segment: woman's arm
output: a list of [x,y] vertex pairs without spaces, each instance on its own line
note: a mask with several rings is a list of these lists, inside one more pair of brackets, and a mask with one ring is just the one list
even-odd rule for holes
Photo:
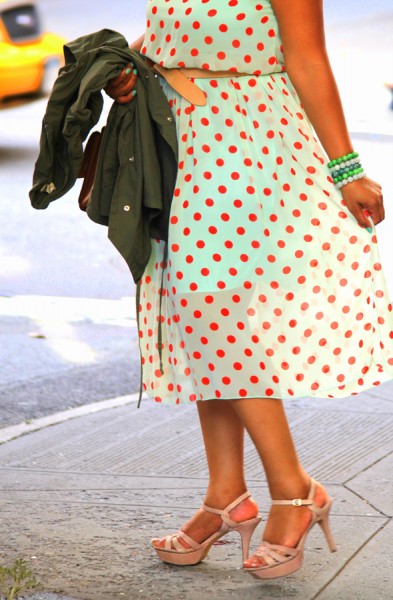
[[139,38],[130,44],[130,48],[136,50],[140,51],[141,50],[145,35],[144,32]]
[[[121,71],[121,72],[117,77],[109,81],[104,89],[107,94],[117,102],[122,103],[129,103],[134,97],[134,87],[137,79],[137,75],[130,64]],[[144,33],[136,40],[130,44],[130,48],[134,50],[140,51],[145,35]]]
[[[277,18],[283,45],[286,69],[291,80],[298,94],[303,107],[321,143],[330,159],[334,159],[352,152],[353,148],[348,131],[339,94],[326,50],[323,16],[323,0],[270,0]],[[345,203],[360,224],[367,228],[370,224],[364,213],[366,209],[376,224],[384,218],[381,189],[379,185],[368,178],[365,178],[351,183],[341,190]]]

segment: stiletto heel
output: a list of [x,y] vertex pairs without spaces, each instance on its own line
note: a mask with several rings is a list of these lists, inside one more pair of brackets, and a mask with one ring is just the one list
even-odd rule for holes
[[318,522],[326,538],[329,548],[331,552],[336,552],[337,548],[335,543],[330,529],[329,520],[329,515],[333,500],[329,499],[323,507],[320,520]]
[[314,501],[317,482],[311,478],[311,485],[309,495],[306,500],[301,499],[287,500],[276,500],[271,503],[274,505],[291,505],[295,507],[302,506],[307,506],[312,513],[312,518],[309,525],[294,548],[276,544],[272,544],[263,540],[261,545],[254,555],[260,557],[266,562],[255,567],[245,567],[245,570],[254,577],[261,579],[268,579],[282,577],[293,573],[301,567],[303,560],[305,541],[309,532],[314,525],[318,523],[324,533],[331,552],[333,552],[337,549],[332,536],[329,525],[329,515],[333,500],[329,495],[323,507],[319,507]]
[[242,523],[237,527],[233,527],[232,530],[236,530],[240,533],[242,541],[242,560],[244,561],[248,559],[249,553],[249,547],[252,535],[254,531],[260,522],[262,517],[256,517],[256,518]]
[[[238,531],[242,539],[242,549],[243,561],[247,559],[248,555],[250,541],[253,532],[262,519],[258,516],[242,522],[236,522],[230,519],[229,512],[243,501],[252,495],[247,491],[223,510],[217,509],[204,505],[202,507],[205,511],[220,515],[222,520],[221,528],[200,544],[180,530],[176,534],[166,536],[164,549],[156,545],[160,538],[153,538],[152,544],[159,558],[164,562],[181,566],[188,566],[195,565],[202,561],[208,553],[213,543],[231,531]],[[185,548],[178,540],[183,539],[191,548]]]

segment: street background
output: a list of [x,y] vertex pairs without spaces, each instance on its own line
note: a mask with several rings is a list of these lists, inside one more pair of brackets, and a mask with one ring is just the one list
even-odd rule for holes
[[[183,600],[199,600],[202,593],[223,600],[230,598],[316,600],[392,600],[391,560],[393,476],[393,386],[388,384],[346,401],[295,400],[287,404],[288,415],[304,466],[327,486],[335,498],[333,521],[340,552],[329,557],[318,533],[312,533],[305,568],[295,576],[260,586],[240,571],[238,539],[212,549],[212,556],[194,569],[171,568],[160,563],[147,546],[150,537],[174,531],[200,504],[207,478],[194,407],[158,407],[145,401],[138,412],[134,402],[139,383],[139,357],[135,322],[134,287],[128,269],[106,238],[106,229],[93,223],[77,208],[78,186],[43,212],[31,209],[28,196],[46,99],[29,104],[0,110],[0,566],[20,556],[26,557],[46,591],[70,594],[84,600]],[[393,10],[390,0],[372,2],[325,0],[328,48],[341,93],[355,148],[360,152],[369,174],[384,186],[387,220],[378,227],[381,254],[390,290],[393,295],[393,170],[393,113],[384,83],[393,81]],[[107,26],[122,32],[131,41],[143,31],[144,1],[128,0],[112,2],[43,0],[39,2],[46,27],[70,39]],[[250,486],[266,516],[269,504],[266,483],[261,479],[259,461],[247,441],[246,464]],[[45,593],[36,598],[51,600]]]

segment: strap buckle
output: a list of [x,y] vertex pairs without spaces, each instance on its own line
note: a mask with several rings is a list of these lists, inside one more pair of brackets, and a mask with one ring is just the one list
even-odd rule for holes
[[292,501],[292,505],[295,506],[302,506],[302,499],[293,499]]

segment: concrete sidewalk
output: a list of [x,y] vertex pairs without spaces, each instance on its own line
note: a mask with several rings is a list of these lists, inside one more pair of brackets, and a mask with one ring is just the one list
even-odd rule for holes
[[[387,600],[393,597],[393,574],[391,568],[391,551],[393,503],[393,384],[389,383],[357,397],[345,400],[294,400],[287,403],[288,415],[303,463],[310,473],[325,484],[334,498],[332,527],[338,547],[338,553],[330,554],[319,529],[310,534],[303,568],[292,576],[264,583],[254,580],[241,570],[240,537],[234,533],[212,548],[207,558],[198,566],[186,568],[169,566],[160,562],[150,547],[150,537],[175,531],[201,505],[207,480],[207,474],[195,406],[166,407],[144,400],[139,411],[135,402],[74,418],[4,443],[0,447],[1,565],[9,564],[17,557],[25,558],[40,581],[40,593],[33,598],[52,600],[65,596],[85,600],[199,600],[202,595],[223,600],[234,598],[312,600]],[[269,509],[268,493],[254,449],[247,440],[246,463],[249,487],[258,501],[264,517]],[[259,543],[261,528],[254,535],[252,549]]]

